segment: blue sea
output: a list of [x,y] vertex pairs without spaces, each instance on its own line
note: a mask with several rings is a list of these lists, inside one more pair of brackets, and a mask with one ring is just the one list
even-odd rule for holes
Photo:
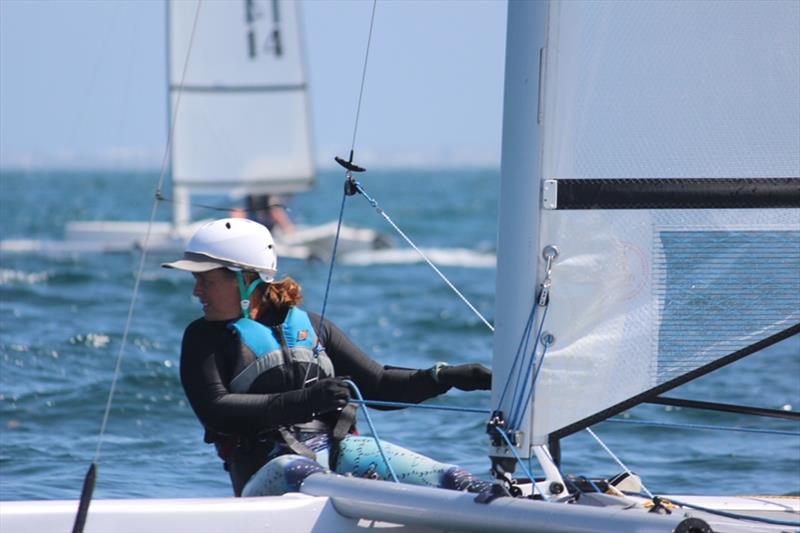
[[[5,253],[0,259],[0,500],[78,498],[86,470],[95,455],[101,423],[123,335],[140,256],[135,252],[122,254],[49,256]],[[211,446],[202,443],[202,430],[184,397],[179,380],[179,349],[184,326],[202,314],[187,274],[158,268],[167,257],[154,255],[147,258],[104,440],[100,448],[96,498],[230,496],[229,480]],[[645,405],[592,428],[653,493],[800,494],[800,424],[791,421]],[[325,314],[377,361],[397,366],[428,367],[438,361],[491,363],[492,338],[488,329],[425,264],[336,265]],[[499,172],[495,169],[371,171],[360,177],[363,187],[418,245],[430,248],[458,248],[490,254],[495,250]],[[59,239],[68,220],[145,220],[149,215],[158,172],[42,171],[4,171],[0,175],[0,213],[3,238]],[[671,392],[670,396],[793,410],[800,410],[800,338],[795,336]],[[441,460],[456,463],[488,478],[486,419],[481,415],[411,409],[372,413],[378,433],[383,438]],[[316,189],[291,201],[294,221],[312,224],[337,218],[344,176],[339,171],[322,171]],[[611,476],[621,469],[585,431],[562,441],[563,472],[588,476]],[[494,311],[494,268],[474,265],[442,267],[443,272],[491,322]],[[278,267],[303,285],[308,309],[320,311],[325,293],[328,264],[284,259]],[[393,232],[363,197],[348,198],[344,218],[348,224]],[[434,403],[489,409],[489,393],[454,391]],[[631,424],[624,421],[762,429],[764,433]],[[167,221],[171,205],[160,205],[157,218]]]

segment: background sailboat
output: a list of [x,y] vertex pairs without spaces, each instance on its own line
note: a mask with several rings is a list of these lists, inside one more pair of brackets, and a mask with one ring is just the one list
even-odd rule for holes
[[[315,177],[307,80],[299,3],[282,0],[245,0],[241,1],[167,2],[167,63],[169,155],[169,182],[160,194],[172,204],[171,222],[160,222],[151,226],[147,247],[154,251],[177,251],[197,226],[198,218],[212,218],[221,214],[199,206],[213,202],[218,206],[244,207],[244,197],[260,197],[269,204],[286,203],[291,195],[307,191],[315,185]],[[128,221],[70,222],[65,227],[65,241],[4,240],[2,251],[51,251],[55,252],[128,251],[143,246],[148,224]],[[283,257],[328,258],[336,228],[335,222],[309,227],[297,227],[292,233],[275,231]],[[374,230],[344,226],[341,230],[340,252],[373,250],[389,246],[389,240]]]

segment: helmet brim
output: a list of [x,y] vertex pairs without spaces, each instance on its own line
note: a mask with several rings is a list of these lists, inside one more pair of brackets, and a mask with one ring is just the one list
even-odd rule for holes
[[226,268],[230,264],[215,261],[206,256],[193,253],[187,251],[182,259],[167,263],[162,263],[162,267],[197,273],[206,272],[220,268]]

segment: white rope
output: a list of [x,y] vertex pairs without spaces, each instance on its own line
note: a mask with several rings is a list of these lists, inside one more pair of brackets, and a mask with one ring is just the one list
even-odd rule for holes
[[[586,430],[602,447],[623,470],[630,476],[634,476],[633,472],[616,456],[590,428],[586,428]],[[651,498],[655,497],[640,480],[641,486],[645,493]]]

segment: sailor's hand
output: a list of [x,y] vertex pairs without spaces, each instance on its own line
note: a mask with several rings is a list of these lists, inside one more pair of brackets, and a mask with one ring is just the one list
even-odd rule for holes
[[346,377],[324,378],[305,390],[309,404],[312,413],[319,414],[341,409],[346,406],[350,399],[350,390],[348,386],[344,381]]
[[452,366],[444,366],[439,368],[437,375],[439,383],[453,387],[464,391],[483,390],[487,390],[491,389],[491,381],[492,377],[491,370],[480,364],[475,363]]

